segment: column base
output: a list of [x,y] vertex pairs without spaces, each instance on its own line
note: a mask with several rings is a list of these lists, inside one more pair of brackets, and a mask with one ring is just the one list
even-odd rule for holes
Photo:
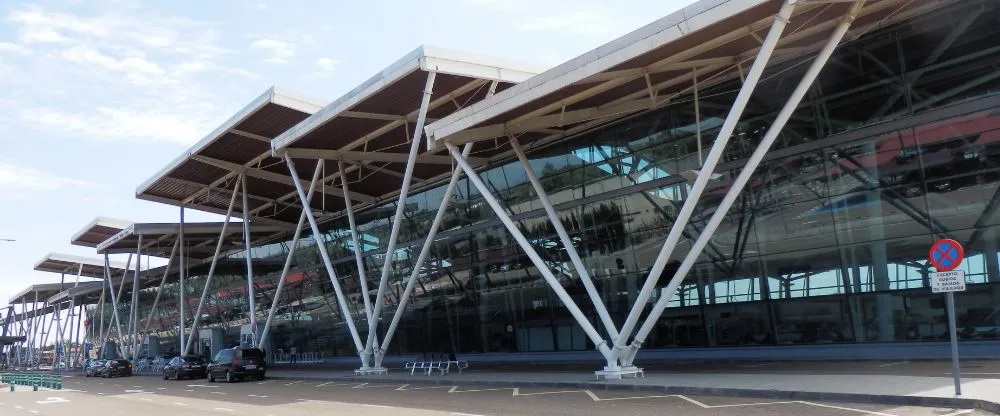
[[379,366],[377,367],[366,367],[368,368],[363,367],[355,370],[355,375],[383,375],[388,374],[388,369],[384,367]]
[[603,370],[595,371],[595,378],[600,379],[602,378],[606,380],[616,379],[644,377],[643,369],[633,366],[626,366],[617,368],[605,367]]

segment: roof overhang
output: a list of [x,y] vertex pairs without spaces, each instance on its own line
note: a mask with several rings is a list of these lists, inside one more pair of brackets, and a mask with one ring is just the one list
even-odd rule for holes
[[100,243],[126,227],[132,224],[131,222],[114,218],[102,217],[97,217],[81,230],[74,234],[71,240],[71,244],[88,247],[95,247]]
[[17,304],[34,303],[36,294],[39,301],[43,301],[65,289],[66,284],[54,283],[47,283],[43,284],[39,284],[31,285],[11,297],[8,302],[10,304]]
[[[143,254],[161,257],[170,257],[175,242],[178,238],[181,227],[179,223],[136,223],[127,227],[97,246],[98,253],[134,253],[138,250]],[[213,222],[209,223],[184,223],[184,239],[186,243],[188,258],[203,260],[213,257],[222,230],[223,222]],[[226,234],[224,238],[221,253],[245,249],[243,233],[243,222],[231,222],[226,228]],[[288,231],[288,227],[269,224],[259,224],[251,223],[250,228],[251,242],[272,237],[276,234]],[[142,240],[142,245],[140,250],[139,243],[140,236]]]
[[[98,259],[59,253],[50,253],[35,264],[34,270],[38,271],[71,275],[76,275],[79,273],[81,277],[104,279],[105,264],[103,259]],[[110,270],[113,274],[120,274],[127,268],[124,263],[109,260]]]
[[[456,145],[513,136],[523,143],[540,145],[588,130],[626,116],[662,107],[674,102],[691,99],[696,78],[700,88],[708,88],[740,77],[742,72],[750,67],[784,0],[702,0],[522,83],[428,125],[425,129],[428,150],[438,151],[444,148],[444,141]],[[769,67],[807,58],[820,49],[854,2],[834,1],[799,1],[769,63]],[[908,0],[868,0],[860,11],[845,39],[943,7],[954,0],[928,0],[915,3]],[[485,156],[493,160],[509,158],[513,154],[505,139]]]
[[[272,87],[137,188],[136,197],[140,199],[196,209],[219,214],[226,214],[239,173],[245,173],[247,180],[248,207],[252,217],[262,222],[296,223],[300,210],[299,204],[279,200],[281,196],[294,191],[291,180],[283,169],[268,169],[271,165],[283,163],[281,159],[271,157],[270,140],[322,108],[327,103]],[[234,211],[235,216],[242,217],[242,200],[237,196]],[[321,191],[336,195],[338,190],[330,188]]]
[[[426,46],[421,46],[332,103],[274,139],[271,144],[274,155],[305,159],[339,160],[345,163],[343,172],[335,165],[327,168],[322,180],[323,186],[343,185],[346,179],[349,190],[373,197],[354,206],[358,210],[364,210],[398,195],[406,169],[409,150],[430,73],[435,73],[426,118],[436,120],[487,97],[491,90],[501,91],[533,77],[541,69],[527,64]],[[417,186],[430,184],[451,171],[452,162],[449,156],[424,153],[418,155],[413,170],[413,182]],[[311,206],[337,217],[347,207],[343,199],[314,198]],[[296,163],[296,172],[300,178],[310,178],[317,163]],[[297,193],[291,192],[287,198],[297,200]],[[486,162],[473,156],[473,164]]]

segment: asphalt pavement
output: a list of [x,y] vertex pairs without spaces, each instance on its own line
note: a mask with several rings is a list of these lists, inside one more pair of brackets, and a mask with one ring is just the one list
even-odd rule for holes
[[977,410],[912,407],[870,404],[832,403],[791,400],[767,400],[748,398],[686,396],[637,391],[599,391],[526,387],[495,388],[480,386],[348,382],[344,380],[328,381],[285,379],[228,383],[210,383],[205,380],[164,380],[154,376],[99,379],[72,376],[65,378],[65,390],[33,392],[23,387],[14,393],[0,392],[0,415],[129,415],[158,416],[193,411],[203,414],[242,414],[282,416],[332,414],[415,416],[450,415],[454,416],[487,415],[568,415],[577,416],[594,414],[723,416],[804,415],[954,416],[961,415],[985,416],[990,413]]

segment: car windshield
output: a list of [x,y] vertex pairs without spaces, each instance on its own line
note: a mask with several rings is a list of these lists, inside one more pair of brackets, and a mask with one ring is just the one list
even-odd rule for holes
[[242,358],[262,358],[263,354],[261,350],[254,348],[249,348],[251,349],[246,349],[242,350],[241,354]]

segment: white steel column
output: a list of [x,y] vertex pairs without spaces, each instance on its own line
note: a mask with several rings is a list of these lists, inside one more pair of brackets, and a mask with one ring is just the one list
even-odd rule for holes
[[362,254],[353,207],[353,203],[351,199],[345,169],[345,165],[342,159],[338,159],[338,169],[341,174],[342,186],[344,190],[344,197],[351,235],[354,246],[354,251],[356,263],[358,270],[361,292],[363,296],[363,302],[368,322],[371,322],[373,318],[373,313]]
[[[124,348],[120,345],[123,340],[123,333],[118,308],[117,298],[115,294],[112,279],[109,276],[108,282],[110,290],[113,312],[113,316],[117,332],[117,340],[116,347],[119,349]],[[122,276],[122,282],[120,283],[120,287],[124,285],[124,279],[127,275],[133,255],[129,254],[125,269]],[[109,259],[107,254],[105,254],[105,269],[108,271],[106,275],[111,276]],[[110,327],[107,332],[110,333],[111,329]],[[110,338],[106,334],[105,339]]]
[[178,238],[174,244],[163,273],[160,284],[159,284],[155,298],[149,311],[146,323],[142,332],[144,334],[148,334],[150,323],[153,318],[155,311],[157,307],[168,276],[170,272],[170,269],[179,246],[180,241]]
[[136,339],[138,330],[138,319],[139,313],[138,309],[139,293],[139,278],[141,270],[141,251],[143,236],[139,234],[137,238],[136,261],[136,269],[133,275],[133,283],[129,331],[131,334],[131,341],[129,351],[132,360],[137,359],[136,350],[137,343]]
[[[305,212],[302,212],[298,220],[293,237],[289,246],[289,249],[272,301],[260,338],[257,344],[257,348],[263,348],[268,340],[270,329],[274,315],[279,303],[294,256],[296,249],[306,218]],[[309,207],[322,171],[322,164],[317,163],[310,185],[307,195],[307,202],[302,206]]]
[[[72,342],[73,334],[74,322],[78,324],[79,322],[79,317],[75,315],[76,303],[75,305],[76,296],[71,296],[70,305],[68,311],[69,324],[68,327],[70,335],[68,336]],[[78,270],[73,287],[74,288],[78,287],[80,278],[82,274],[83,265],[82,263],[78,265]],[[70,363],[72,356],[67,349],[66,354],[65,353],[67,369],[71,368]]]
[[242,191],[243,230],[245,250],[245,254],[247,274],[247,289],[249,316],[249,320],[252,338],[251,345],[256,345],[258,333],[256,325],[255,293],[254,288],[251,249],[250,220],[248,199],[247,186],[247,175],[243,174],[241,178]]
[[603,338],[579,308],[532,246],[507,213],[504,207],[498,202],[473,168],[461,154],[455,145],[447,142],[445,144],[456,161],[468,178],[479,191],[498,217],[521,247],[558,297],[581,326],[587,335],[607,361],[609,367],[617,368],[617,359]]
[[[310,205],[306,201],[310,200],[303,189],[292,158],[286,153],[284,157],[298,195],[303,204],[303,210],[309,222],[313,238],[317,246],[317,250],[321,257],[340,305],[342,317],[348,327],[354,342],[356,350],[363,363],[363,367],[367,367],[367,358],[363,355],[364,345],[361,340],[335,270],[330,259],[326,246]],[[317,163],[322,164],[325,162],[321,159]]]
[[[77,346],[77,350],[72,359],[74,365],[81,361],[81,356],[83,352],[83,346],[81,343],[80,335],[80,331],[83,321],[84,305],[78,305],[76,313],[76,334],[74,337],[75,343]],[[84,337],[86,337],[86,333],[83,333]],[[75,296],[74,299],[75,302]]]
[[170,249],[170,257],[167,258],[167,266],[163,268],[163,277],[160,278],[160,285],[156,289],[156,296],[153,300],[153,305],[149,309],[149,314],[146,318],[146,324],[142,329],[143,334],[149,334],[149,324],[153,319],[153,315],[156,311],[156,306],[160,304],[160,296],[163,292],[163,287],[167,282],[167,277],[170,273],[170,268],[174,263],[174,258],[177,254],[177,248],[180,244],[181,240],[174,240],[174,247]]
[[589,274],[572,241],[550,199],[533,169],[517,138],[508,133],[508,139],[540,201],[551,223],[555,229],[583,284],[595,308],[609,335],[609,339],[615,339],[618,335],[618,331]]
[[392,225],[379,284],[371,318],[368,325],[369,329],[367,341],[365,345],[363,364],[362,370],[368,370],[368,358],[372,353],[375,346],[376,329],[384,302],[384,298],[388,283],[388,279],[392,266],[399,230],[403,221],[405,202],[411,182],[415,163],[425,123],[433,87],[436,77],[436,72],[430,71],[427,77],[420,108],[416,122],[402,184]]
[[661,250],[658,255],[618,336],[614,341],[615,355],[620,355],[654,290],[657,280],[662,273],[688,222],[721,157],[730,138],[767,64],[794,9],[796,0],[785,0],[770,29],[736,98],[688,195],[674,222]]
[[[37,321],[38,315],[37,311],[38,297],[38,293],[39,292],[35,291],[34,304],[33,302],[32,311],[36,322],[35,322],[34,326],[37,327],[38,325]],[[29,356],[29,361],[33,362],[34,356],[34,347],[37,341],[37,337],[33,336],[28,350]],[[22,303],[25,315],[27,312],[27,308],[22,297]],[[45,314],[42,317],[43,336],[44,334],[44,320]],[[29,320],[29,326],[31,323]]]
[[[462,169],[454,169],[452,175],[437,212],[409,277],[404,291],[399,300],[398,305],[384,338],[380,349],[375,354],[374,368],[382,368],[382,361],[407,305],[423,264],[428,256],[437,234],[454,194],[459,179],[462,173]],[[469,157],[474,143],[464,145],[462,152],[463,157]]]
[[864,4],[865,0],[858,0],[836,28],[803,77],[750,157],[718,207],[656,303],[635,337],[626,360],[630,363],[671,299],[704,248],[712,238],[717,228],[725,218],[729,210],[780,133],[844,36]]
[[185,280],[187,271],[186,268],[186,251],[184,233],[185,220],[184,215],[185,211],[184,206],[180,207],[178,238],[179,262],[179,296],[178,300],[179,316],[179,353],[183,354],[185,347],[185,330],[186,320],[185,309],[186,301]]
[[205,282],[193,320],[191,328],[191,334],[188,338],[181,352],[181,356],[186,356],[191,347],[192,342],[198,336],[194,333],[197,331],[205,300],[211,288],[211,284],[221,251],[225,241],[226,231],[232,216],[241,181],[242,173],[239,178],[237,178],[227,210],[224,220],[222,224],[219,236],[207,277],[205,278]]

